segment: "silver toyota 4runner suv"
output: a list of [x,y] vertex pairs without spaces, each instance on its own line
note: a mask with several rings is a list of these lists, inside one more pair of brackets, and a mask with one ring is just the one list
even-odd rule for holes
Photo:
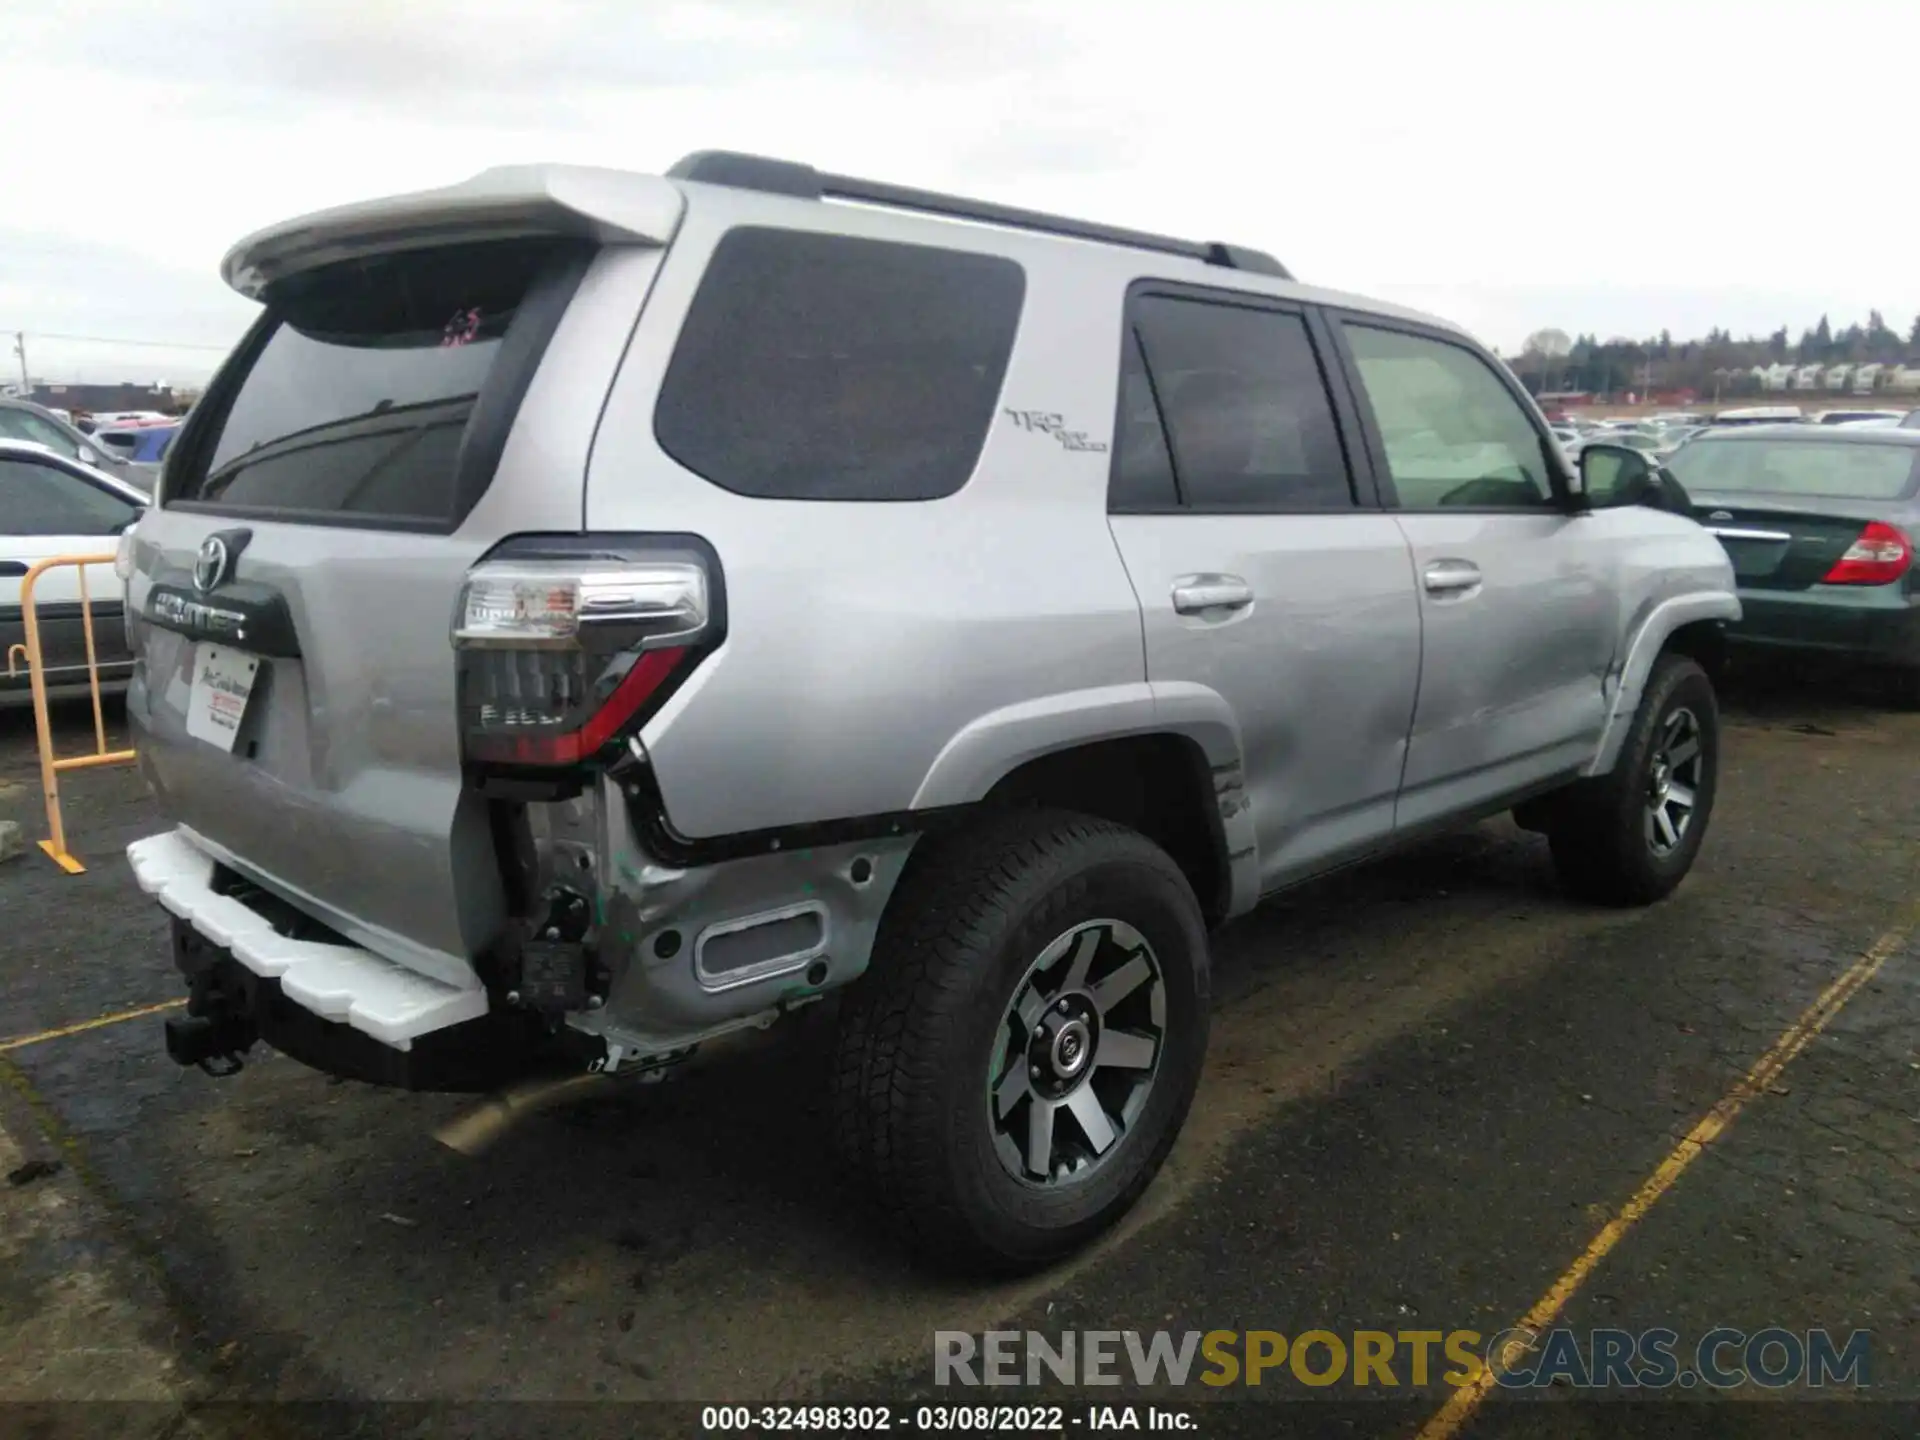
[[175,1060],[230,1072],[257,1041],[332,1074],[418,1089],[477,1090],[568,1069],[657,1075],[715,1037],[839,996],[833,1134],[923,1254],[952,1265],[1031,1268],[1084,1242],[1134,1202],[1170,1149],[1196,1090],[1209,1026],[1208,930],[1294,882],[1442,828],[1507,810],[1546,836],[1567,886],[1601,903],[1644,904],[1668,894],[1694,862],[1714,801],[1719,728],[1710,672],[1738,603],[1721,546],[1671,507],[1638,453],[1591,446],[1574,474],[1523,390],[1487,350],[1442,321],[1300,284],[1262,252],[1123,231],[727,153],[701,152],[660,177],[564,167],[501,168],[454,187],[336,209],[260,232],[227,256],[226,280],[266,308],[196,408],[121,559],[138,664],[128,700],[144,774],[175,828],[129,848],[138,882],[166,908],[191,1003],[166,1036]]

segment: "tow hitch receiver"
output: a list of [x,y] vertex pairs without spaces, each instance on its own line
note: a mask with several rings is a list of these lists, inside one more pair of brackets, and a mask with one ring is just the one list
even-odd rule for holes
[[215,962],[220,952],[182,922],[174,922],[172,941],[177,968],[188,982],[189,998],[185,1015],[169,1017],[164,1024],[167,1054],[179,1065],[196,1067],[216,1079],[232,1076],[244,1068],[244,1054],[259,1038],[253,1014],[253,997],[247,978],[237,973],[237,967],[228,966],[224,972]]
[[227,1012],[212,1016],[189,1015],[169,1017],[165,1022],[165,1042],[168,1055],[179,1065],[197,1067],[210,1076],[222,1078],[237,1074],[244,1066],[243,1054],[257,1039],[252,1022]]

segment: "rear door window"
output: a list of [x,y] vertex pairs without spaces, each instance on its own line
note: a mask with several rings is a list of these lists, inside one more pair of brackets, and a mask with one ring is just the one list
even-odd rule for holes
[[737,495],[789,500],[922,501],[954,494],[976,466],[998,399],[1024,300],[1024,271],[1005,257],[849,236],[744,226],[726,233],[714,250],[686,317],[657,402],[654,431],[661,447],[683,466]]
[[[489,385],[515,403],[543,343],[511,346],[516,318],[560,263],[561,241],[490,242],[386,255],[331,266],[288,280],[270,295],[264,340],[257,338],[238,389],[210,435],[197,435],[172,479],[170,502],[200,503],[228,512],[450,526],[477,495],[463,496],[458,474],[463,436]],[[548,328],[558,315],[538,306]]]
[[[1137,508],[1143,478],[1158,472],[1162,446],[1170,444],[1172,470],[1183,505],[1197,511],[1277,512],[1352,509],[1355,495],[1325,380],[1304,318],[1296,313],[1204,300],[1146,294],[1130,303],[1133,335],[1144,355],[1145,375],[1134,379],[1123,365],[1123,417],[1116,463],[1115,509]],[[1149,421],[1149,403],[1164,417],[1165,439]]]
[[54,464],[0,458],[0,534],[18,536],[101,536],[114,534],[138,516],[141,507]]
[[1109,510],[1116,513],[1151,512],[1176,508],[1180,498],[1159,405],[1144,360],[1137,327],[1129,324],[1123,342],[1119,410],[1109,486]]

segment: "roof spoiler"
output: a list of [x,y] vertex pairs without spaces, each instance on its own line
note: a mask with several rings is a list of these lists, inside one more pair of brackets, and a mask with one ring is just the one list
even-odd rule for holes
[[460,184],[336,207],[262,229],[240,242],[222,259],[221,274],[234,290],[257,301],[281,278],[323,266],[370,255],[457,242],[545,235],[577,236],[607,243],[669,244],[680,222],[686,201],[678,187],[663,179],[609,169],[554,165],[494,167]]

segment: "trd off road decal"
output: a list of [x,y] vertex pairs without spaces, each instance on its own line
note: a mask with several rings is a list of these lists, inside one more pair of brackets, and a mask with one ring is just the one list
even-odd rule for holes
[[1067,429],[1062,415],[1055,413],[1007,408],[1003,412],[1023,429],[1030,432],[1050,435],[1069,451],[1104,453],[1109,448],[1106,442],[1089,439],[1085,431]]

